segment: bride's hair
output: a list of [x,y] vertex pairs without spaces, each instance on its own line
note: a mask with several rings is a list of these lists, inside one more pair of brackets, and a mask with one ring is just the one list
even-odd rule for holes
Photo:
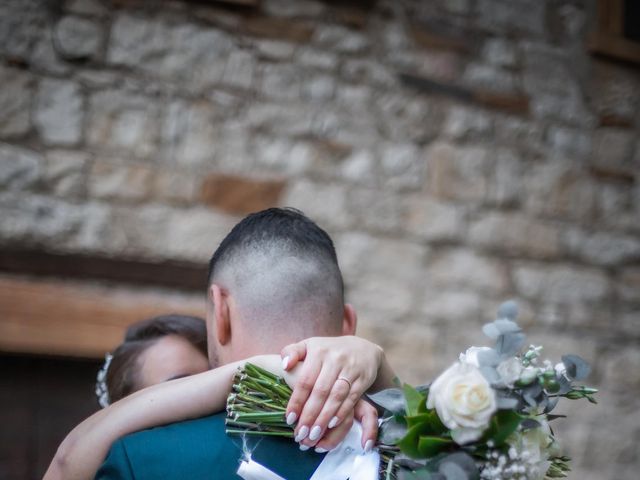
[[201,318],[187,315],[171,314],[154,317],[137,323],[129,327],[125,335],[124,342],[117,347],[112,354],[108,354],[104,365],[98,374],[96,392],[100,405],[104,407],[134,392],[140,388],[140,370],[139,359],[146,350],[158,340],[169,335],[176,335],[185,339],[207,358],[207,341],[205,321]]

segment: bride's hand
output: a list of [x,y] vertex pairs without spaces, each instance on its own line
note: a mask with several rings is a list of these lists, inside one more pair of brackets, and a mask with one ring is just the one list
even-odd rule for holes
[[[297,423],[295,431],[296,441],[301,442],[306,439],[305,446],[313,445],[324,436],[327,429],[333,429],[352,416],[355,405],[365,392],[375,381],[384,359],[383,349],[373,343],[355,336],[344,336],[340,337],[314,337],[286,347],[281,351],[284,370],[291,370],[298,362],[305,361],[296,374],[297,379],[288,405],[286,418],[289,424]],[[368,439],[375,439],[375,431],[373,435],[368,425],[362,425],[370,430],[364,430],[363,447]]]

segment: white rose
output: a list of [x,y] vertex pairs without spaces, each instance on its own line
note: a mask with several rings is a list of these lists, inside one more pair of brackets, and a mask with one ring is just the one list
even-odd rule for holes
[[480,352],[489,351],[492,349],[488,347],[475,347],[475,346],[467,349],[465,353],[460,355],[459,359],[461,363],[465,363],[477,367],[481,366],[479,364],[478,356]]
[[515,382],[519,380],[522,373],[523,369],[522,365],[519,359],[515,358],[511,358],[504,361],[499,364],[496,370],[502,381],[507,387],[512,388]]
[[438,377],[430,387],[427,402],[427,408],[435,408],[442,423],[451,430],[453,440],[460,445],[466,444],[478,440],[487,427],[491,417],[496,410],[496,396],[490,385],[477,367],[467,363],[455,363]]

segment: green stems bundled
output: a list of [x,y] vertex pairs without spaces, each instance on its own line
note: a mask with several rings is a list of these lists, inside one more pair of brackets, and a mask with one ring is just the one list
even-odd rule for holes
[[292,390],[283,379],[251,363],[247,363],[235,373],[232,391],[227,400],[227,406],[226,433],[231,434],[273,436],[293,438],[293,427],[288,425],[285,419],[286,409]]
[[[243,367],[239,368],[234,377],[232,392],[227,399],[227,417],[225,422],[227,434],[246,435],[274,436],[288,438],[294,438],[293,427],[286,424],[286,408],[292,393],[291,389],[283,379],[251,363],[246,363]],[[379,445],[381,460],[379,479],[384,480],[393,480],[397,479],[393,459],[399,452],[398,447]]]

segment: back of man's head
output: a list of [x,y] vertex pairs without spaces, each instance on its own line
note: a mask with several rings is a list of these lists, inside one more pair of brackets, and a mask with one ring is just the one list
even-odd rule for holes
[[236,310],[241,322],[257,337],[273,338],[279,332],[286,331],[289,338],[303,338],[320,335],[341,335],[344,310],[343,282],[333,243],[327,233],[296,209],[272,208],[249,215],[234,227],[212,256],[209,267],[209,283],[218,285],[233,297]]

